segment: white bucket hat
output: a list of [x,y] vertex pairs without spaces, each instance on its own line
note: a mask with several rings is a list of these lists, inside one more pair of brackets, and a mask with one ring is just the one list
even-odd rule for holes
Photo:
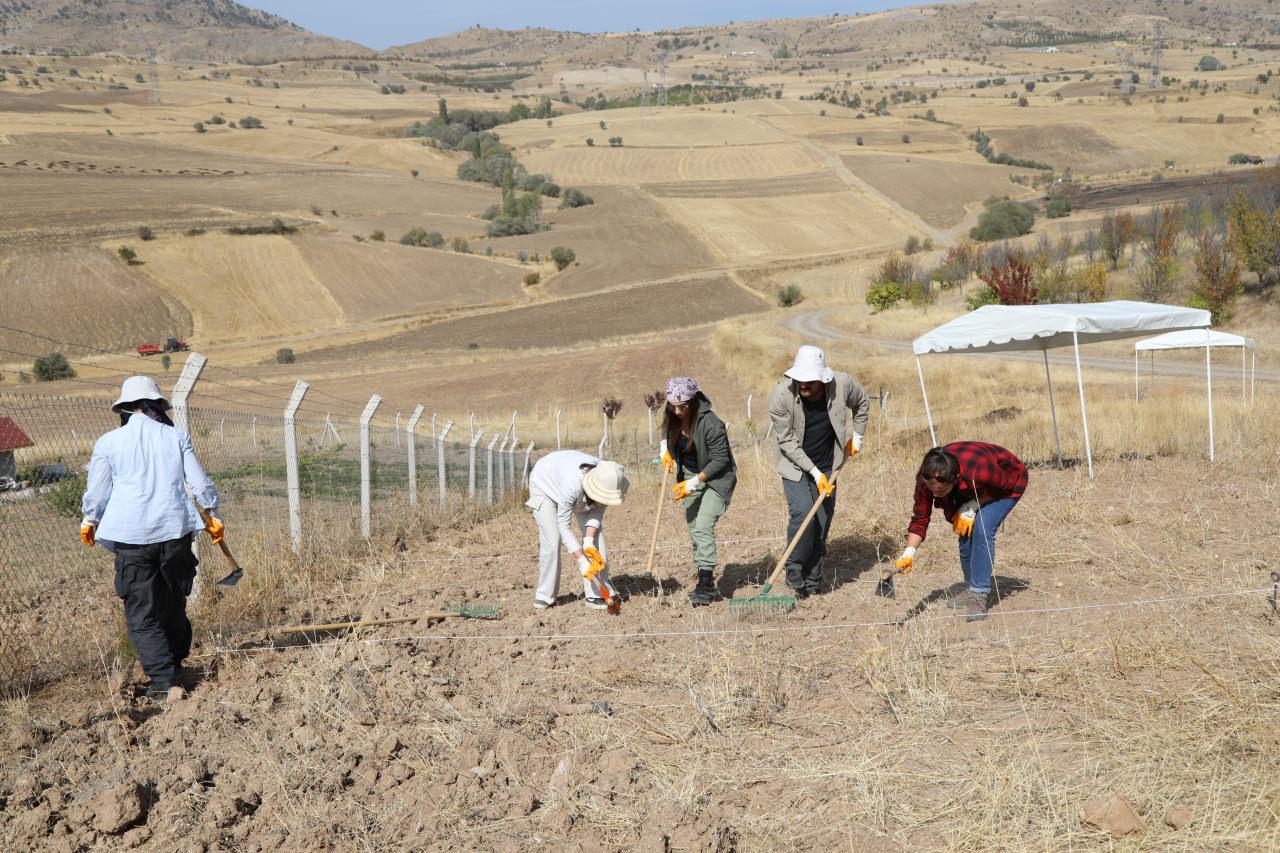
[[592,501],[607,506],[614,506],[622,504],[629,485],[622,466],[615,462],[603,461],[584,474],[582,481],[583,488],[586,494]]
[[824,383],[831,382],[834,377],[834,372],[827,366],[824,352],[820,347],[805,345],[798,349],[793,365],[784,375],[798,382],[820,381]]
[[143,375],[137,375],[128,378],[123,382],[119,398],[112,406],[112,411],[119,413],[122,405],[142,400],[154,400],[162,403],[164,410],[168,411],[171,407],[153,378]]

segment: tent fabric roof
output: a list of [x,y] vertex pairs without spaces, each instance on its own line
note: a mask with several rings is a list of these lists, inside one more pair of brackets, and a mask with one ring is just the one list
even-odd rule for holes
[[1206,344],[1206,334],[1208,337],[1208,345],[1212,347],[1244,347],[1248,349],[1255,349],[1254,340],[1230,333],[1214,331],[1185,330],[1187,331],[1171,332],[1136,342],[1135,349],[1140,351],[1203,348]]
[[1209,311],[1160,304],[1128,301],[1113,301],[1104,303],[1013,306],[988,305],[957,318],[916,339],[912,346],[916,355],[935,353],[968,353],[1040,350],[1072,345],[1074,332],[1082,343],[1115,340],[1161,332],[1207,328],[1211,321]]
[[34,443],[16,423],[10,417],[0,417],[0,452],[4,452],[34,446]]

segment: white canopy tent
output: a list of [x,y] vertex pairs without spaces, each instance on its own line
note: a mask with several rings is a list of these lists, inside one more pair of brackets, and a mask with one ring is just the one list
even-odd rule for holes
[[[916,339],[913,345],[932,442],[937,443],[920,356],[927,354],[958,353],[988,353],[1038,350],[1042,352],[1059,461],[1062,457],[1047,351],[1051,348],[1073,346],[1089,476],[1094,475],[1079,349],[1081,343],[1099,342],[1145,336],[1153,333],[1208,328],[1211,321],[1209,311],[1142,302],[1115,301],[1104,303],[1013,306],[995,305],[985,306],[955,319]],[[1213,456],[1212,390],[1208,384],[1210,460]]]
[[[1168,333],[1136,342],[1135,347],[1135,403],[1139,398],[1139,357],[1142,352],[1150,352],[1154,374],[1154,353],[1158,350],[1201,348],[1206,346],[1205,335],[1209,336],[1207,347],[1239,347],[1241,351],[1241,379],[1242,401],[1254,402],[1256,390],[1256,346],[1254,340],[1238,335],[1210,330],[1203,332],[1195,330]],[[1246,369],[1246,357],[1252,353],[1252,365]],[[1206,367],[1211,374],[1211,364]]]

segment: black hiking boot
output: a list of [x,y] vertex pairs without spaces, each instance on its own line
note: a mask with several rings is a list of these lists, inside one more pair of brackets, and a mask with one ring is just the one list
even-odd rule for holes
[[699,570],[698,584],[690,595],[691,604],[695,607],[706,606],[712,604],[715,598],[715,590],[712,570]]

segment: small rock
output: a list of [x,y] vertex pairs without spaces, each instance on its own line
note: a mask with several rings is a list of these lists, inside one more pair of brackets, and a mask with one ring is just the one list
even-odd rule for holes
[[105,834],[117,834],[141,820],[144,814],[144,808],[141,787],[135,782],[127,782],[101,792],[93,798],[89,805],[93,813],[91,824],[94,829]]
[[571,756],[567,756],[559,762],[550,779],[550,787],[554,792],[561,793],[565,792],[569,788],[570,780],[573,769],[573,764]]
[[1180,830],[1186,826],[1192,821],[1193,815],[1191,808],[1185,805],[1177,805],[1169,808],[1166,813],[1164,820],[1167,825],[1175,830]]
[[1087,803],[1082,812],[1081,819],[1085,824],[1118,837],[1145,829],[1145,825],[1130,803],[1124,798],[1113,794],[1106,797],[1095,798]]
[[375,754],[381,759],[388,760],[396,756],[403,747],[403,745],[397,735],[391,734],[381,740],[377,745]]
[[151,830],[146,825],[137,827],[126,832],[121,837],[121,845],[127,849],[131,849],[140,846],[150,838]]

